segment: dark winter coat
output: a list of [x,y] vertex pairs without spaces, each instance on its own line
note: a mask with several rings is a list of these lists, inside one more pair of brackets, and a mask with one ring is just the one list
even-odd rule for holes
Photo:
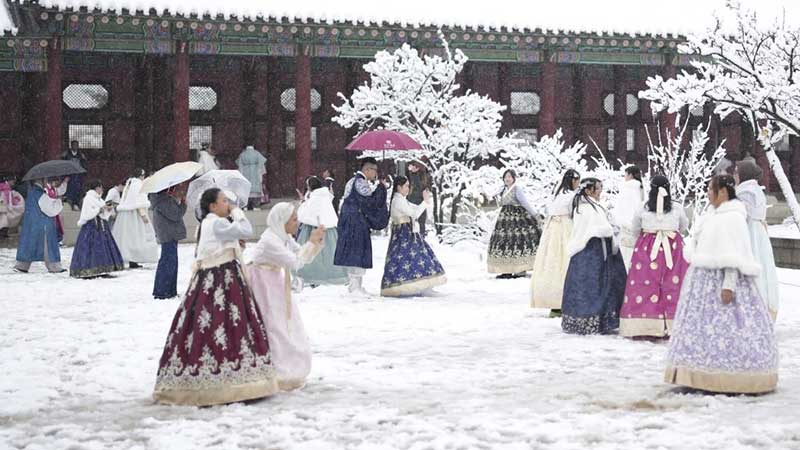
[[371,230],[379,230],[388,226],[389,216],[386,199],[387,193],[384,184],[379,184],[376,190],[369,196],[361,195],[356,188],[356,180],[365,179],[362,174],[357,174],[349,193],[343,202],[337,227],[338,235],[337,245],[334,260],[334,265],[349,267],[360,267],[366,269],[372,268]]
[[185,203],[179,203],[171,196],[164,192],[154,193],[149,195],[149,199],[153,213],[153,226],[159,244],[185,239],[187,234],[185,224],[183,219],[188,207]]

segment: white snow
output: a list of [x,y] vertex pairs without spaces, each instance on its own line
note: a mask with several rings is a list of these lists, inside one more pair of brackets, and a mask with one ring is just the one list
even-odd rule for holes
[[[408,0],[400,2],[385,2],[366,0],[329,1],[325,0],[296,0],[292,2],[268,2],[257,0],[230,0],[223,2],[215,0],[41,0],[40,4],[62,8],[86,6],[90,8],[144,10],[151,8],[161,11],[167,9],[174,13],[188,14],[193,13],[245,17],[281,17],[333,22],[350,20],[365,23],[389,22],[410,25],[448,25],[545,29],[555,32],[584,32],[645,34],[664,35],[668,33],[684,34],[701,31],[712,25],[712,13],[724,6],[725,0],[674,0],[666,1],[616,0],[610,1],[580,0],[552,3],[511,0],[504,2],[501,8],[491,2],[479,2]],[[798,17],[800,6],[790,0],[743,0],[742,5],[752,5],[771,19],[785,8],[794,18]],[[10,29],[10,22],[1,11],[5,0],[0,0],[0,30]]]
[[[49,449],[239,449],[532,449],[797,449],[800,445],[800,341],[800,271],[779,270],[783,302],[777,326],[781,357],[779,390],[767,396],[713,396],[677,390],[661,382],[666,345],[634,341],[612,336],[579,337],[561,334],[559,320],[545,318],[547,312],[528,308],[529,279],[496,280],[485,273],[481,249],[463,241],[455,247],[434,246],[447,270],[449,281],[436,297],[352,302],[342,297],[343,286],[306,290],[298,297],[314,350],[313,371],[305,389],[256,402],[203,409],[154,405],[150,397],[158,361],[178,301],[154,301],[151,296],[153,269],[126,271],[111,279],[79,280],[39,273],[12,274],[13,250],[0,250],[1,312],[0,350],[0,448]],[[181,246],[179,291],[187,287],[192,246]],[[387,241],[379,237],[375,242],[376,267],[382,267]],[[377,293],[381,269],[369,270],[365,285]],[[62,253],[68,261],[71,248]]]
[[792,223],[783,224],[770,225],[768,231],[769,236],[775,238],[796,239],[800,239],[800,231],[796,225]]

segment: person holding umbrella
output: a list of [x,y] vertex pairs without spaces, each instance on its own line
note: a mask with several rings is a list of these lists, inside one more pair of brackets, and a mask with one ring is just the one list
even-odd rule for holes
[[85,173],[84,169],[69,161],[59,160],[54,160],[38,164],[29,170],[21,181],[30,183],[26,200],[26,207],[20,232],[20,242],[17,250],[15,270],[22,273],[27,273],[31,266],[32,262],[43,261],[49,273],[59,273],[67,271],[61,266],[58,230],[56,219],[64,207],[59,196],[64,193],[57,190],[58,184],[53,184],[49,180],[58,180],[66,176],[59,186],[63,187],[69,176]]
[[368,295],[362,286],[362,280],[366,270],[372,268],[372,251],[370,231],[383,229],[388,225],[389,215],[387,204],[387,195],[386,186],[382,183],[371,184],[378,178],[378,166],[375,158],[367,157],[361,160],[361,169],[346,185],[338,224],[339,232],[334,260],[334,265],[347,267],[349,283],[348,288],[351,294],[363,296]]
[[186,227],[183,219],[187,209],[185,194],[174,186],[156,193],[148,195],[153,217],[153,226],[157,241],[161,247],[161,252],[155,276],[153,294],[154,299],[169,299],[177,296],[178,256],[177,249],[178,241],[186,238]]

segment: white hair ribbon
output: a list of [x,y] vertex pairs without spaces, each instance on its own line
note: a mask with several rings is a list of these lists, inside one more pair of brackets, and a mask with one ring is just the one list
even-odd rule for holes
[[657,196],[656,210],[657,214],[663,214],[664,210],[664,198],[668,196],[669,195],[665,188],[659,186]]

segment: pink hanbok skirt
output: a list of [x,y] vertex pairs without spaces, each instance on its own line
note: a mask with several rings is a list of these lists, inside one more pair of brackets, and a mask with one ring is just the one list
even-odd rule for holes
[[644,232],[638,239],[633,250],[630,269],[628,273],[623,304],[620,314],[620,335],[628,337],[663,337],[670,334],[683,280],[689,265],[684,256],[684,241],[678,232],[671,237],[665,236],[672,258],[672,268],[668,267],[663,245],[659,249],[655,259],[651,259],[651,251],[657,240],[657,233]]
[[249,281],[258,307],[264,320],[271,353],[272,361],[276,371],[279,387],[283,390],[292,390],[303,386],[311,368],[311,348],[296,301],[292,300],[290,282],[288,286],[285,269],[264,265],[246,265]]

